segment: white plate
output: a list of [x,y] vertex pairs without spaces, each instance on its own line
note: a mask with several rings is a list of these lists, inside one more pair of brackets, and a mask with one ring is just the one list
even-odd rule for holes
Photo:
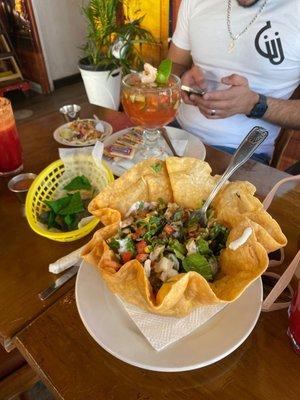
[[261,279],[257,279],[236,301],[228,305],[205,324],[186,337],[172,344],[160,352],[156,352],[141,333],[115,296],[109,292],[98,271],[93,267],[83,262],[77,275],[76,286],[76,303],[81,318],[87,330],[97,343],[111,354],[123,361],[138,367],[150,370],[170,372],[191,370],[209,365],[225,357],[242,344],[252,331],[260,314],[263,293]]
[[[182,129],[168,126],[166,126],[169,137],[171,141],[175,139],[182,140],[188,140],[183,156],[192,157],[204,160],[206,155],[206,150],[204,145],[201,140],[197,137],[186,131]],[[104,159],[112,171],[117,177],[121,175],[127,170],[115,162],[105,157]],[[112,144],[123,135],[128,132],[132,128],[127,128],[120,131],[116,132],[112,135],[108,137],[104,140],[104,146],[108,146]]]
[[[67,146],[76,147],[80,147],[94,145],[98,139],[86,140],[88,141],[82,142],[77,140],[69,141],[60,136],[60,132],[64,129],[68,128],[72,123],[73,122],[69,122],[60,126],[54,131],[53,136],[55,140],[59,143]],[[110,134],[114,131],[111,125],[107,122],[102,120],[100,120],[104,127],[104,131],[107,136],[112,135]],[[82,119],[82,121],[96,121],[93,119]]]

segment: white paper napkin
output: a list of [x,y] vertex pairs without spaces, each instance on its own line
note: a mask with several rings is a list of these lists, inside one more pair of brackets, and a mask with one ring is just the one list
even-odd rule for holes
[[204,324],[215,315],[224,308],[227,304],[205,306],[197,308],[191,313],[185,317],[181,318],[169,317],[165,317],[154,314],[148,313],[128,303],[125,303],[122,299],[117,296],[123,306],[128,313],[130,317],[151,345],[156,351],[160,351],[164,349],[169,345],[183,338]]
[[171,139],[170,137],[171,142],[173,146],[176,151],[176,152],[179,156],[183,156],[188,142],[188,140],[184,139]]
[[82,247],[72,252],[65,256],[50,264],[49,265],[49,272],[56,274],[58,274],[69,268],[74,265],[80,265],[81,261],[82,261],[80,255],[81,252],[83,248],[83,245]]
[[[153,348],[157,351],[161,351],[169,345],[183,338],[204,324],[226,306],[226,304],[199,307],[187,316],[182,318],[169,317],[165,317],[150,313],[144,311],[135,306],[125,302],[118,296],[117,297],[127,312],[130,317]],[[49,272],[56,274],[60,273],[65,270],[74,265],[79,265],[81,262],[80,254],[83,247],[82,247],[54,262],[49,265]]]

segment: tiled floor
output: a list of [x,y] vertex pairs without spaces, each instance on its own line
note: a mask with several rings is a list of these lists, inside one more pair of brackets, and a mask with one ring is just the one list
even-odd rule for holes
[[13,106],[14,110],[19,110],[24,109],[33,111],[33,114],[27,119],[33,119],[44,115],[52,111],[59,110],[60,107],[67,104],[72,104],[81,103],[87,100],[84,87],[82,82],[73,84],[58,89],[54,92],[49,94],[39,94],[35,92],[31,92],[27,98],[22,92],[17,91],[11,92],[6,95],[11,99]]

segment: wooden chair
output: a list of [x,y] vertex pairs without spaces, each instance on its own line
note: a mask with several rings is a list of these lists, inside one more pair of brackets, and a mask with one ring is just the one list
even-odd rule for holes
[[[277,168],[279,167],[283,157],[286,152],[287,152],[289,144],[292,146],[292,145],[291,141],[294,135],[299,133],[299,132],[292,129],[284,128],[282,128],[276,140],[273,155],[270,164],[271,167]],[[291,97],[291,99],[300,99],[300,86],[298,86]],[[299,157],[300,155],[300,148],[299,146],[298,151]],[[294,160],[297,161],[299,160]]]
[[8,353],[0,346],[0,399],[3,400],[18,399],[17,395],[18,396],[31,388],[39,379],[36,374],[30,367],[17,349],[15,349]]
[[290,129],[282,128],[276,140],[273,154],[269,165],[275,168],[279,168],[280,164],[290,142],[295,132],[294,130]]

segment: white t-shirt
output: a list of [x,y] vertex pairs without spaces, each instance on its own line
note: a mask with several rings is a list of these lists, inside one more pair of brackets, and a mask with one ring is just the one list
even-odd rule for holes
[[[179,11],[177,25],[172,40],[177,47],[190,51],[194,63],[203,69],[208,83],[208,87],[214,90],[228,88],[224,85],[219,86],[221,78],[235,73],[247,77],[251,90],[275,98],[288,99],[300,82],[300,0],[268,0],[264,10],[247,31],[240,36],[232,52],[228,53],[228,47],[231,40],[227,28],[227,0],[182,0]],[[257,150],[258,153],[267,153],[271,156],[274,146],[274,142],[281,128],[261,119],[252,119],[240,114],[228,118],[214,120],[205,118],[196,107],[182,104],[179,111],[178,118],[180,124],[187,130],[201,137],[204,142],[213,145],[220,145],[237,148],[243,137],[256,125],[264,126],[269,132],[269,136]],[[240,33],[249,23],[259,10],[264,0],[260,0],[257,4],[247,8],[238,5],[236,0],[232,0],[231,23],[231,29],[234,35]]]

